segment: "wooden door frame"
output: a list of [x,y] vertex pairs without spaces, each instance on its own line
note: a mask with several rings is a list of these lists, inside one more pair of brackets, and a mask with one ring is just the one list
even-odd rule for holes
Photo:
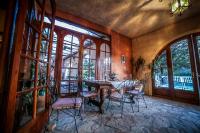
[[[58,26],[55,26],[55,28],[54,32],[58,33],[57,34],[58,39],[57,43],[56,56],[57,63],[55,67],[56,71],[56,73],[55,77],[57,81],[57,85],[59,90],[58,91],[59,94],[61,94],[60,91],[61,85],[60,87],[61,82],[61,78],[62,58],[61,60],[62,55],[63,45],[64,37],[67,35],[72,35],[78,38],[79,40],[80,45],[79,50],[79,55],[78,68],[78,72],[80,76],[78,78],[78,87],[81,91],[82,87],[82,71],[83,65],[82,67],[83,55],[83,49],[84,51],[83,44],[86,39],[94,40],[93,41],[96,45],[96,59],[95,74],[95,78],[98,79],[99,79],[99,64],[100,52],[100,48],[101,44],[105,43],[109,45],[111,50],[111,39],[110,41],[103,40],[86,34],[80,33],[79,32],[68,29],[63,28]],[[112,59],[112,50],[111,52],[110,50],[110,55]],[[110,67],[112,66],[111,64]]]
[[[16,27],[15,32],[17,33],[15,36],[15,40],[13,43],[13,50],[11,62],[12,62],[9,67],[10,68],[10,72],[8,76],[8,82],[5,83],[8,85],[7,91],[6,89],[4,92],[5,98],[3,99],[5,115],[3,117],[4,122],[3,123],[3,132],[9,133],[13,132],[13,128],[15,115],[16,99],[17,85],[18,81],[18,77],[20,58],[20,52],[22,45],[19,44],[22,44],[22,38],[23,34],[22,29],[24,29],[26,13],[26,1],[20,0],[18,0],[18,1],[20,5],[17,18]],[[13,6],[13,10],[14,9],[16,2]],[[13,15],[11,14],[13,13],[9,14],[7,15]],[[12,21],[8,22],[11,23],[12,23]]]
[[[169,89],[157,88],[156,89],[155,84],[153,76],[154,67],[152,67],[152,89],[153,95],[166,98],[180,101],[187,102],[195,104],[199,104],[199,99],[197,99],[199,96],[199,92],[197,80],[197,76],[193,73],[196,73],[196,68],[194,52],[194,46],[193,39],[192,35],[194,34],[189,34],[174,40],[167,45],[162,49],[158,53],[156,57],[153,61],[154,62],[159,55],[165,50],[166,50],[166,54],[168,70],[168,77],[169,85]],[[193,83],[194,90],[193,92],[182,90],[178,90],[174,89],[173,76],[173,70],[170,46],[174,43],[184,39],[187,39],[188,41],[188,48],[190,57],[189,58],[190,60]],[[192,101],[190,100],[193,99]]]
[[200,33],[194,33],[192,37],[192,39],[194,46],[193,46],[195,57],[196,61],[195,59],[196,67],[196,73],[195,74],[197,78],[198,82],[198,88],[199,102],[200,104],[200,67],[197,66],[200,66],[200,60],[199,55],[200,53],[198,53],[198,49],[196,37],[199,36],[200,38]]

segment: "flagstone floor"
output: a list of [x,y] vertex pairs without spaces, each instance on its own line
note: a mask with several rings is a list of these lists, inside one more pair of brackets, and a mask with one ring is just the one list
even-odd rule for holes
[[[159,98],[146,96],[145,97],[148,106],[146,109],[141,100],[140,110],[141,111],[137,112],[137,105],[134,105],[134,114],[129,104],[125,104],[124,114],[121,119],[120,109],[121,109],[118,103],[113,102],[111,107],[101,116],[97,111],[97,107],[93,106],[86,105],[85,113],[82,113],[83,120],[77,118],[77,122],[78,128],[79,133],[200,133],[200,106],[198,106],[177,102]],[[71,133],[76,132],[73,119],[65,114],[61,112],[59,116],[59,120],[60,121],[56,122],[56,113],[53,113],[50,119],[51,123],[56,123],[56,127],[52,133]],[[105,105],[106,107],[107,102],[106,100]]]

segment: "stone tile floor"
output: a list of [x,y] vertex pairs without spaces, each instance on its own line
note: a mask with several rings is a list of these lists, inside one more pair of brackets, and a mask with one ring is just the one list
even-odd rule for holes
[[[82,112],[83,120],[77,119],[78,129],[79,133],[200,133],[200,106],[198,106],[177,102],[159,98],[146,96],[145,98],[147,103],[147,109],[141,100],[140,104],[140,110],[141,111],[137,112],[137,105],[134,105],[134,114],[129,104],[125,104],[124,114],[122,118],[121,117],[119,104],[113,102],[111,107],[102,115],[99,114],[96,107],[87,105],[85,107],[85,113]],[[59,120],[60,121],[56,122],[56,113],[53,113],[50,119],[51,122],[56,123],[56,127],[52,133],[71,133],[76,132],[73,119],[65,114],[61,112],[59,116]],[[107,103],[106,100],[104,107]]]

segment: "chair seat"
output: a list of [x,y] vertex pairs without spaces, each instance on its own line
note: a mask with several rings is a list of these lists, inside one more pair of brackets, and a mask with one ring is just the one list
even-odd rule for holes
[[94,92],[90,92],[88,91],[86,92],[81,92],[81,96],[85,98],[94,97],[96,97],[98,94]]
[[80,108],[82,103],[82,99],[80,98],[59,98],[52,106],[53,109],[65,109],[76,108]]
[[139,93],[139,91],[137,90],[129,90],[131,91],[127,91],[127,93],[135,95],[138,95]]
[[110,98],[115,99],[121,99],[122,98],[122,94],[118,93],[119,92],[115,92],[111,94],[110,97]]

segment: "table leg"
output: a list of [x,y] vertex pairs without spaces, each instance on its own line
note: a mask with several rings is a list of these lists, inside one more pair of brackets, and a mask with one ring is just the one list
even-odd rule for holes
[[104,89],[102,88],[100,88],[100,96],[99,109],[100,113],[103,113],[104,111],[102,105],[103,107],[104,99]]
[[91,91],[91,86],[88,86],[88,91]]

